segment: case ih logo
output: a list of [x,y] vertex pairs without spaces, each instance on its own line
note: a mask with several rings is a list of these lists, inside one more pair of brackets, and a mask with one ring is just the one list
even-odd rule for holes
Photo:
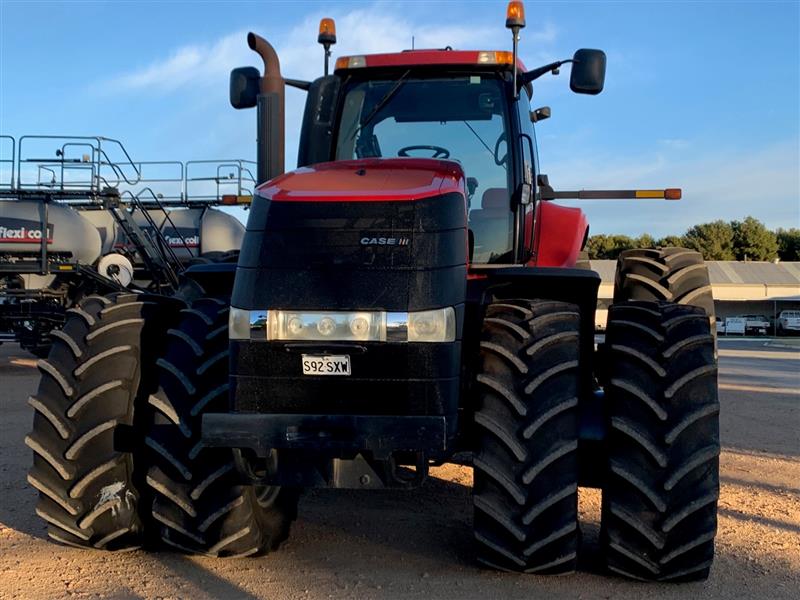
[[390,237],[362,237],[359,243],[364,246],[369,246],[378,245],[382,246],[386,245],[391,246],[407,246],[411,242],[409,238],[402,237],[398,238]]
[[[43,234],[40,222],[29,220],[7,218],[0,221],[0,243],[41,243]],[[53,244],[54,224],[48,224],[47,231],[47,244]]]

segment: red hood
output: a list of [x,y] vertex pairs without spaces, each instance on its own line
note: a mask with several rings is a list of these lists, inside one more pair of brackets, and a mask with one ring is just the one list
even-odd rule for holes
[[301,168],[275,178],[261,185],[256,193],[274,201],[411,201],[453,192],[464,193],[464,174],[458,162],[423,158],[372,158],[368,159],[329,162]]

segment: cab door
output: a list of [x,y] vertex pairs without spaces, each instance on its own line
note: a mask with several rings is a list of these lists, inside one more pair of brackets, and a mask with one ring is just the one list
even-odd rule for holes
[[535,202],[536,196],[536,179],[539,169],[535,132],[531,117],[530,100],[527,89],[523,88],[516,103],[518,127],[517,148],[519,158],[519,180],[518,191],[515,199],[518,204],[517,218],[519,242],[518,262],[528,263],[533,255],[533,250],[536,208]]

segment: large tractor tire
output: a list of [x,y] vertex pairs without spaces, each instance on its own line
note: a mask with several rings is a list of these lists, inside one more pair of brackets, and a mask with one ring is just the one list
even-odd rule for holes
[[575,569],[578,540],[577,500],[578,465],[579,311],[576,305],[544,300],[509,300],[488,305],[481,336],[475,416],[476,446],[474,461],[474,530],[480,562],[493,568],[547,574],[566,573]]
[[[153,383],[150,357],[158,353],[169,318],[177,312],[175,303],[155,297],[124,293],[107,296],[90,296],[68,311],[63,329],[51,332],[53,347],[48,358],[37,363],[42,375],[37,393],[28,400],[34,410],[33,431],[24,441],[34,452],[33,465],[28,476],[29,483],[41,493],[35,512],[48,524],[48,537],[67,545],[113,550],[137,547],[143,542],[144,524],[138,507],[141,492],[136,434],[142,406]],[[123,437],[132,448],[120,450],[115,442]],[[128,435],[120,435],[127,427]]]
[[608,468],[602,501],[601,538],[606,564],[611,571],[636,579],[666,581],[690,581],[706,579],[713,559],[719,489],[719,442],[717,375],[714,341],[707,316],[701,308],[662,303],[632,302],[611,306],[606,336],[608,356],[608,381],[606,387],[606,407]]
[[656,249],[636,249],[623,251],[618,258],[614,290],[614,303],[630,300],[663,301],[683,305],[697,306],[702,307],[713,322],[715,313],[713,297],[707,268],[700,253],[692,250],[674,247]]
[[228,305],[216,299],[204,298],[193,302],[191,308],[183,310],[177,327],[168,331],[167,352],[157,362],[160,371],[158,391],[148,398],[152,409],[152,419],[146,443],[149,448],[151,465],[146,480],[153,493],[152,518],[160,523],[160,538],[167,545],[188,553],[216,556],[248,556],[264,553],[275,548],[288,537],[290,523],[296,516],[297,493],[289,488],[243,486],[235,468],[233,453],[227,449],[204,448],[200,440],[202,415],[209,412],[226,412],[228,408]]

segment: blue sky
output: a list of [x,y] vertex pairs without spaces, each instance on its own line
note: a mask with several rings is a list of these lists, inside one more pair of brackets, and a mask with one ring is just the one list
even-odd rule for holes
[[[570,94],[567,71],[537,81],[535,104],[552,106],[553,117],[537,128],[541,164],[556,189],[650,187],[683,187],[685,199],[679,203],[585,202],[594,233],[680,233],[696,222],[753,215],[772,227],[800,227],[800,4],[796,2],[532,2],[526,2],[528,27],[522,32],[521,56],[529,67],[569,56],[579,47],[603,48],[608,55],[606,90],[597,98]],[[322,15],[336,18],[339,42],[333,55],[399,50],[410,47],[413,34],[418,47],[437,47],[510,49],[510,35],[504,27],[505,2],[15,2],[0,0],[0,134],[50,133],[106,136],[121,139],[136,160],[254,157],[255,113],[231,109],[227,99],[228,73],[232,67],[260,64],[246,46],[245,33],[252,29],[272,41],[281,54],[284,76],[309,79],[322,73],[322,52],[316,41],[317,22]],[[304,93],[290,89],[287,95],[287,166],[293,166]]]

